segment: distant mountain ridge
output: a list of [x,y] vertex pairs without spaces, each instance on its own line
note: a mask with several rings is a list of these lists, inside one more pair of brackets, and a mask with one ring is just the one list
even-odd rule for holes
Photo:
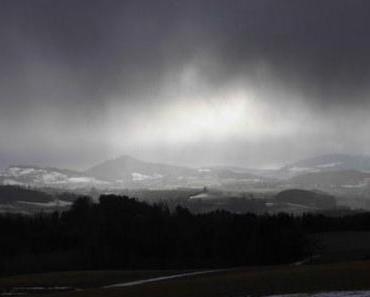
[[334,154],[328,154],[302,160],[293,163],[283,167],[279,170],[282,172],[293,174],[305,173],[312,172],[333,171],[346,170],[352,170],[370,172],[370,156],[356,155]]
[[15,166],[11,166],[1,172],[0,177],[0,184],[5,185],[15,185],[26,186],[43,187],[74,188],[84,186],[94,186],[104,184],[104,181],[100,181],[92,177],[87,176],[82,173],[75,171],[63,169],[25,165],[17,165]]
[[33,166],[18,165],[9,167],[0,174],[0,184],[7,185],[29,185],[37,187],[59,187],[72,188],[91,187],[106,188],[143,187],[155,188],[178,187],[197,187],[207,185],[216,185],[223,182],[236,181],[240,181],[252,183],[259,182],[260,177],[240,170],[234,170],[222,167],[214,168],[210,167],[194,168],[165,164],[146,162],[127,156],[122,156],[118,158],[105,161],[81,172],[54,168]]
[[122,180],[126,179],[135,178],[135,173],[137,178],[139,178],[141,174],[144,179],[146,175],[149,179],[149,177],[157,178],[165,176],[177,176],[193,174],[197,171],[193,169],[185,167],[157,163],[145,162],[126,155],[118,158],[105,161],[94,166],[83,172],[87,175],[92,176],[106,180]]
[[119,188],[154,188],[158,189],[183,187],[223,186],[228,185],[232,188],[243,189],[247,191],[256,187],[260,189],[288,188],[290,186],[300,186],[304,188],[337,187],[346,188],[367,187],[370,182],[370,156],[355,156],[338,154],[320,156],[299,161],[275,170],[252,169],[228,166],[215,166],[195,168],[166,164],[147,162],[128,156],[122,156],[118,158],[104,161],[84,171],[77,171],[47,167],[29,166],[23,165],[11,166],[0,173],[0,185],[27,185],[35,187],[55,187],[72,189],[79,188],[90,188],[94,187],[102,189]]
[[362,190],[369,189],[370,185],[370,173],[357,171],[353,170],[344,170],[340,171],[330,171],[314,172],[306,173],[299,175],[295,176],[288,180],[289,183],[294,186],[297,187],[309,189],[336,190],[340,189],[343,190],[351,190],[355,189]]
[[309,189],[319,189],[329,191],[347,191],[357,189],[362,191],[370,187],[370,157],[366,156],[338,154],[334,154],[330,155],[324,155],[302,160],[283,167],[276,173],[286,178],[286,182],[291,186]]
[[149,185],[164,186],[168,185],[179,186],[201,186],[214,183],[218,183],[222,181],[233,180],[257,181],[259,177],[249,173],[222,167],[209,167],[193,168],[181,166],[157,163],[146,162],[127,156],[121,156],[121,157],[103,162],[85,171],[84,174],[103,180],[125,183],[130,185],[140,183]]

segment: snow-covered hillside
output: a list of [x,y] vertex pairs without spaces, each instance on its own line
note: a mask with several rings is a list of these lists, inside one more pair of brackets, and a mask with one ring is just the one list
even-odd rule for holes
[[75,188],[87,186],[101,186],[106,184],[107,182],[99,180],[93,177],[85,176],[77,172],[52,168],[43,168],[31,166],[11,166],[4,170],[0,175],[0,183],[4,185],[19,185],[39,187],[62,187]]

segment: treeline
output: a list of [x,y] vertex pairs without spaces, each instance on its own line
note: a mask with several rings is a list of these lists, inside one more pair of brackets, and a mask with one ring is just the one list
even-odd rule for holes
[[297,219],[301,220],[301,225],[305,233],[319,233],[326,232],[349,231],[370,231],[370,212],[357,212],[359,213],[344,212],[344,215],[340,215],[339,216],[340,212],[336,213],[336,212],[329,211],[324,214],[306,214],[299,218],[299,216]]
[[2,274],[59,270],[90,269],[159,269],[180,268],[225,267],[248,265],[287,263],[303,258],[307,250],[307,242],[298,222],[294,217],[288,215],[268,216],[258,216],[250,214],[239,215],[221,211],[196,215],[181,207],[172,212],[164,205],[151,205],[126,197],[109,195],[100,197],[99,203],[93,203],[87,197],[76,200],[71,209],[62,213],[42,214],[32,216],[16,215],[0,215],[0,232],[1,236],[0,255],[0,268]]
[[100,197],[99,203],[93,203],[87,196],[76,200],[70,210],[60,213],[39,214],[33,216],[0,214],[0,232],[1,236],[0,255],[0,273],[3,274],[82,269],[169,269],[225,267],[252,265],[290,263],[304,258],[313,253],[313,246],[307,239],[309,233],[314,232],[346,230],[370,230],[370,214],[362,214],[345,217],[328,217],[321,215],[292,216],[287,214],[271,215],[235,214],[223,211],[217,211],[205,214],[191,214],[186,208],[178,207],[172,213],[164,203],[151,205],[123,196],[106,195]]

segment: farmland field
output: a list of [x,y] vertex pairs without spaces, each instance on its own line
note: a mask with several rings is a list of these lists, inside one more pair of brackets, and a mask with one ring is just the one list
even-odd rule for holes
[[9,290],[13,287],[52,286],[70,287],[79,288],[79,290],[65,292],[42,294],[42,296],[69,296],[74,297],[97,296],[112,297],[119,296],[164,297],[168,296],[191,297],[262,296],[274,294],[303,293],[310,293],[330,291],[342,291],[365,290],[370,289],[370,260],[344,263],[296,266],[292,265],[261,267],[238,268],[206,274],[155,282],[132,286],[117,288],[100,288],[105,285],[174,274],[174,271],[118,272],[109,271],[87,272],[71,272],[9,277],[0,279],[0,287]]

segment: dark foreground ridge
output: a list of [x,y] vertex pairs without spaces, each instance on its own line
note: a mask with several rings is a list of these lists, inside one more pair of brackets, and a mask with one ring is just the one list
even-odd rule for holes
[[158,204],[152,205],[125,197],[109,195],[100,197],[99,203],[94,203],[87,197],[76,200],[70,210],[61,213],[41,214],[32,216],[18,215],[0,215],[0,231],[3,243],[0,247],[0,260],[2,273],[36,272],[56,270],[99,269],[149,269],[230,267],[234,266],[258,264],[287,263],[300,259],[307,253],[307,240],[298,220],[290,215],[258,216],[251,214],[239,215],[221,211],[197,215],[191,214],[186,208],[178,207],[171,213],[166,206]]
[[164,203],[151,205],[124,196],[106,195],[100,197],[99,203],[94,203],[87,196],[76,200],[70,210],[59,213],[42,213],[35,216],[0,214],[0,234],[2,234],[2,244],[0,248],[0,270],[4,274],[66,270],[109,269],[176,269],[199,268],[207,269],[251,265],[293,263],[315,254],[315,243],[309,235],[314,232],[353,230],[370,230],[370,214],[360,214],[341,218],[327,217],[320,215],[304,215],[299,217],[286,214],[270,215],[234,214],[224,211],[219,211],[203,214],[191,214],[186,208],[178,207],[172,213]]

